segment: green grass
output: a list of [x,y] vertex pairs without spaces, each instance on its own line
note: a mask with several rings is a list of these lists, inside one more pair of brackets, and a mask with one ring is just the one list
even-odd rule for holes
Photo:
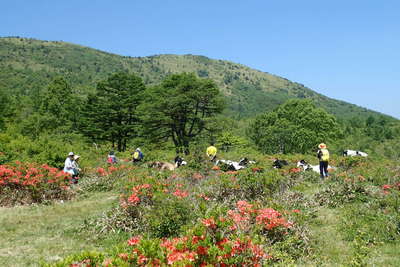
[[351,244],[343,240],[342,235],[338,230],[337,226],[339,222],[339,218],[340,214],[334,209],[325,208],[321,208],[318,212],[318,216],[315,220],[315,223],[310,226],[312,234],[315,239],[316,244],[315,244],[317,251],[319,260],[321,261],[321,265],[326,266],[347,266],[351,258],[352,253]]
[[0,235],[1,239],[0,246],[0,266],[37,266],[39,261],[43,260],[48,261],[58,260],[69,254],[78,252],[82,250],[102,249],[92,242],[87,242],[86,237],[78,234],[75,230],[81,225],[86,218],[99,214],[110,207],[117,197],[117,194],[108,192],[106,193],[96,193],[91,195],[87,198],[63,203],[57,203],[47,206],[37,205],[24,207],[0,208]]
[[400,266],[400,258],[399,254],[400,250],[400,244],[396,243],[398,244],[393,243],[395,244],[385,244],[380,247],[377,249],[373,250],[367,263],[368,263],[369,266]]

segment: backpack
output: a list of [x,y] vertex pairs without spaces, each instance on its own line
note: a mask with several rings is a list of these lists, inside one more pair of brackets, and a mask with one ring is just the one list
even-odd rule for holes
[[326,149],[321,149],[318,153],[318,157],[319,157],[321,161],[328,161],[330,156],[329,153],[330,152]]
[[142,160],[143,158],[143,153],[140,151],[135,151],[133,155],[133,159],[136,160]]

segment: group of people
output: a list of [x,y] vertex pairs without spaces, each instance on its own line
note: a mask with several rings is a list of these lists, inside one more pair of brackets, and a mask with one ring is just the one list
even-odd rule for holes
[[[64,166],[63,171],[71,175],[71,180],[73,184],[77,184],[79,179],[79,175],[81,171],[81,169],[79,166],[79,160],[80,156],[73,153],[74,152],[69,152],[69,153],[64,163]],[[142,152],[140,148],[136,148],[136,149],[132,154],[132,162],[134,163],[142,161],[144,157]],[[118,163],[118,159],[115,154],[114,151],[110,151],[107,157],[107,163],[109,164],[113,164]]]
[[[318,147],[317,156],[319,160],[319,164],[320,176],[323,179],[329,175],[328,171],[329,159],[330,155],[328,150],[326,144],[322,143],[318,145]],[[206,150],[206,154],[210,161],[215,162],[216,159],[217,149],[212,142],[209,147]],[[287,165],[287,161],[279,161],[275,158],[274,164],[279,164]],[[274,167],[282,168],[281,167],[283,166],[280,165],[279,167],[274,165]]]
[[[140,148],[136,148],[136,150],[130,154],[132,154],[132,162],[135,163],[140,162],[142,161],[144,157],[143,153]],[[114,152],[115,151],[110,151],[107,157],[107,163],[110,164],[114,164],[119,162],[117,161],[119,161]]]
[[[64,172],[71,174],[72,180],[74,184],[78,183],[79,178],[79,174],[81,170],[79,167],[79,160],[80,156],[73,153],[73,152],[69,152],[68,156],[65,161],[64,168]],[[328,164],[330,155],[328,150],[326,144],[322,143],[318,145],[317,156],[319,160],[320,177],[323,179],[328,176]],[[217,149],[212,142],[206,150],[206,154],[210,161],[215,162],[217,153]],[[136,148],[134,152],[132,152],[132,162],[135,163],[141,162],[143,160],[144,156],[140,148]],[[107,163],[112,164],[118,163],[118,159],[115,154],[114,151],[110,151],[107,157]]]

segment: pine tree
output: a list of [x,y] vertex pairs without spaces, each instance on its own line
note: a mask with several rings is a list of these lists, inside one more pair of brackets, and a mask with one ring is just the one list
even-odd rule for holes
[[146,92],[145,100],[140,107],[144,134],[151,140],[156,141],[165,140],[171,138],[176,148],[177,153],[183,153],[188,154],[190,142],[203,131],[212,129],[207,128],[207,119],[223,111],[224,103],[216,84],[211,79],[200,79],[192,73],[183,73],[170,75],[158,86],[148,89]]
[[94,141],[107,141],[112,142],[113,147],[117,146],[118,151],[126,151],[127,143],[133,136],[137,135],[138,117],[136,109],[142,99],[141,95],[146,88],[141,78],[135,75],[121,72],[113,74],[105,80],[98,83],[96,93],[89,95],[83,113],[84,117],[83,121],[82,130],[86,136],[90,137]]

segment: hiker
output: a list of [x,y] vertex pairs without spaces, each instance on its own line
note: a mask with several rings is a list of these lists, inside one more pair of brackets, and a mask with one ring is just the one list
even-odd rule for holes
[[110,164],[116,164],[118,161],[117,157],[115,155],[114,151],[110,151],[107,157],[107,163]]
[[74,167],[73,163],[74,159],[74,153],[70,151],[66,159],[64,165],[64,169],[62,170],[66,173],[71,174],[71,176],[74,175]]
[[326,144],[322,143],[318,145],[318,147],[319,149],[317,153],[317,156],[319,160],[319,164],[320,174],[321,178],[324,179],[324,177],[328,177],[328,168],[329,156],[329,152],[327,149],[327,148]]
[[142,161],[144,156],[140,148],[136,148],[136,149],[133,153],[132,152],[133,156],[132,162],[135,163]]
[[80,156],[78,155],[74,155],[72,163],[73,168],[72,183],[77,184],[79,179],[79,174],[81,170],[79,167],[79,163],[78,163]]
[[217,152],[217,148],[215,147],[213,143],[211,143],[209,147],[206,150],[207,157],[213,162],[214,160],[215,162]]

